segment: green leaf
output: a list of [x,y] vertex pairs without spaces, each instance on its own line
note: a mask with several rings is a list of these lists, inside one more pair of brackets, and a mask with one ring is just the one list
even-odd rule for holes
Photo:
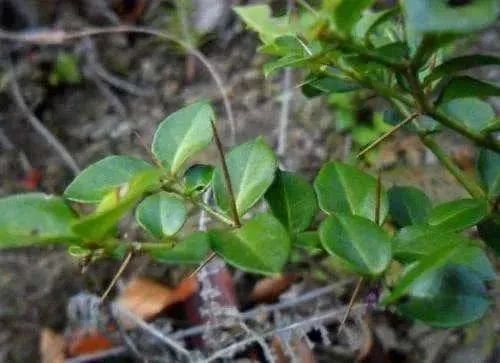
[[187,218],[187,209],[183,200],[176,196],[162,191],[145,198],[139,205],[136,211],[136,219],[139,225],[155,237],[159,239],[166,237],[172,236],[180,230],[184,224]]
[[[236,201],[236,205],[237,211],[240,216],[246,213],[264,194],[273,181],[277,164],[277,160],[273,152],[261,137],[260,137],[233,148],[227,155],[226,161],[230,178]],[[213,188],[216,202],[220,209],[226,213],[230,211],[231,198],[227,188],[223,174],[222,167],[218,166],[215,170],[213,176]]]
[[0,199],[0,249],[5,248],[25,246],[35,244],[65,243],[79,240],[71,231],[71,223],[77,219],[75,214],[62,198],[52,196],[40,193],[29,193],[9,196]]
[[493,214],[493,215],[479,224],[478,225],[478,229],[479,235],[495,252],[497,256],[500,256],[500,214]]
[[209,239],[207,233],[201,232],[195,232],[190,235],[170,248],[160,248],[155,246],[144,250],[152,257],[156,260],[163,263],[180,264],[197,264],[201,263],[208,253],[210,248]]
[[321,242],[318,231],[304,231],[306,232],[301,232],[296,235],[294,240],[293,241],[293,245],[295,246],[302,247],[306,249],[322,249]]
[[57,86],[62,83],[65,84],[74,85],[80,83],[82,79],[82,76],[80,72],[78,62],[78,58],[74,55],[70,53],[63,52],[58,54],[56,62],[49,76],[49,83],[54,86]]
[[292,233],[297,233],[305,230],[311,223],[317,211],[317,202],[313,187],[302,177],[293,173],[279,170],[273,183],[266,193],[265,197],[274,216]]
[[270,7],[267,5],[251,5],[247,6],[237,6],[232,8],[247,26],[258,33],[263,43],[272,43],[276,38],[287,35],[295,35],[294,27],[290,23],[288,17],[272,17],[272,13]]
[[446,61],[441,64],[434,69],[425,79],[423,84],[428,84],[433,81],[445,76],[451,75],[451,74],[470,69],[476,67],[492,65],[500,65],[500,58],[492,55],[487,55],[476,54],[472,55],[468,55],[454,58]]
[[89,166],[80,173],[65,190],[64,197],[75,202],[86,203],[98,203],[112,190],[123,185],[129,183],[138,173],[154,168],[149,164],[142,160],[127,156],[121,156],[113,155],[105,158]]
[[110,194],[114,194],[119,196],[111,203],[106,203],[106,207],[97,208],[95,212],[82,218],[74,223],[72,229],[75,233],[83,237],[88,240],[98,240],[110,233],[114,229],[121,218],[134,207],[134,206],[143,196],[146,192],[151,191],[159,187],[160,171],[156,169],[150,169],[142,172],[135,176],[127,185],[123,186],[115,191],[111,191]]
[[213,110],[209,104],[205,102],[197,102],[181,109],[168,116],[159,126],[154,136],[152,147],[152,151],[155,156],[167,170],[175,176],[187,160],[210,144],[212,140],[213,134],[211,123],[216,119]]
[[380,25],[389,20],[394,16],[399,13],[399,7],[394,7],[394,8],[372,13],[365,14],[361,18],[355,25],[353,29],[353,37],[359,42],[365,42],[370,34],[372,32]]
[[453,77],[446,85],[442,91],[437,102],[439,104],[445,103],[451,100],[458,98],[478,97],[480,98],[500,96],[500,87],[494,84],[481,81],[467,76]]
[[274,60],[266,63],[263,68],[264,75],[266,78],[274,72],[281,69],[285,68],[294,67],[299,67],[305,65],[312,55],[306,54],[289,54]]
[[352,270],[363,275],[379,275],[385,270],[391,259],[391,240],[388,234],[380,227],[373,222],[365,218],[343,214],[336,214],[328,217],[320,226],[319,233],[322,244],[327,251],[331,254],[339,257],[348,263]]
[[404,0],[402,4],[406,20],[410,25],[418,31],[424,33],[466,33],[479,30],[495,22],[500,12],[500,5],[497,0],[478,0],[457,2],[454,6],[452,1],[438,0]]
[[397,307],[400,313],[407,317],[413,318],[435,327],[449,328],[463,325],[478,320],[488,311],[490,304],[485,286],[479,276],[465,267],[449,265],[434,271],[414,283],[408,291],[409,299]]
[[450,263],[465,266],[476,273],[483,281],[493,281],[496,277],[496,273],[486,254],[482,248],[478,246],[472,241],[470,241],[469,245],[460,250],[460,253],[455,255],[450,259]]
[[413,224],[418,224],[426,222],[429,213],[432,207],[432,203],[425,193],[416,188],[407,186],[403,187],[395,186],[388,190],[389,208],[390,214],[401,228],[402,227]]
[[290,252],[291,244],[288,233],[278,220],[269,214],[261,214],[246,222],[241,228],[229,231],[215,230],[209,232],[212,249],[226,261],[237,268],[250,272],[265,274],[274,274],[280,272],[287,261]]
[[464,124],[468,128],[480,132],[490,126],[494,121],[495,113],[492,107],[487,103],[477,98],[457,98],[445,103],[441,106],[441,110],[446,114]]
[[302,86],[302,90],[303,94],[307,97],[315,97],[322,94],[326,94],[341,93],[349,92],[360,89],[360,85],[353,82],[336,77],[324,77],[310,76],[308,81]]
[[443,266],[464,247],[463,240],[459,238],[455,239],[443,240],[438,248],[437,248],[430,254],[422,258],[418,261],[408,267],[408,268],[396,284],[391,293],[384,297],[381,302],[382,305],[386,305],[395,301],[404,296],[415,282]]
[[195,164],[188,169],[184,175],[184,187],[186,192],[190,194],[195,193],[200,193],[206,190],[210,184],[212,180],[213,172],[214,168],[209,165]]
[[361,18],[363,11],[373,4],[373,0],[359,0],[355,1],[349,0],[342,0],[335,9],[333,14],[333,18],[338,30],[347,35],[350,35],[351,31],[354,26]]
[[[359,170],[352,166],[336,162],[329,162],[322,167],[314,182],[314,186],[318,199],[320,208],[327,213],[341,213],[352,214],[375,220],[376,200],[377,181],[374,177]],[[388,205],[387,194],[382,188],[381,192],[380,215],[380,222],[383,222],[388,212]]]
[[487,215],[488,207],[486,200],[472,199],[462,199],[441,204],[433,208],[429,214],[428,223],[432,226],[436,226],[442,229],[445,229],[457,231],[464,230],[477,224]]
[[500,196],[500,153],[490,150],[485,149],[481,149],[478,160],[477,166],[479,175],[484,186],[488,193],[488,197],[495,198]]

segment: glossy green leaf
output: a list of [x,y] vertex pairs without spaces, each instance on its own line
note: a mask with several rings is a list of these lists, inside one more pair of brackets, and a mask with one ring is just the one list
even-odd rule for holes
[[364,42],[370,34],[372,32],[380,25],[389,20],[394,16],[399,13],[399,7],[394,8],[372,13],[364,14],[361,18],[355,25],[352,32],[353,36],[356,40],[360,42]]
[[475,55],[470,55],[462,56],[450,59],[444,62],[432,70],[432,72],[424,79],[424,84],[427,84],[442,77],[446,76],[462,71],[470,69],[475,67],[493,65],[500,65],[500,58],[492,55],[473,54]]
[[0,249],[5,248],[26,246],[36,244],[45,244],[77,241],[79,239],[71,232],[71,223],[76,220],[76,216],[69,206],[61,198],[39,193],[30,193],[9,196],[0,199]]
[[270,7],[267,5],[251,5],[247,6],[237,6],[232,8],[236,13],[248,27],[257,32],[264,43],[269,43],[275,40],[276,38],[287,35],[293,35],[295,32],[293,27],[290,23],[288,17],[272,17],[272,13]]
[[460,122],[470,129],[479,132],[489,127],[495,120],[495,113],[492,107],[488,103],[477,98],[457,98],[442,104],[441,109],[444,113]]
[[315,97],[322,94],[329,94],[350,92],[361,88],[360,85],[351,81],[336,77],[318,77],[312,76],[302,87],[303,94],[307,97]]
[[406,20],[410,25],[418,31],[424,33],[465,33],[482,29],[496,21],[500,11],[500,5],[497,0],[450,1],[440,0],[404,0],[402,4]]
[[429,214],[428,222],[430,225],[440,227],[438,228],[458,231],[463,230],[473,226],[480,222],[487,214],[487,203],[485,200],[473,199],[462,199],[441,204],[433,208]]
[[150,169],[139,173],[127,184],[110,192],[110,196],[114,194],[119,196],[111,203],[107,203],[105,207],[98,208],[95,212],[80,219],[73,224],[72,230],[77,234],[88,240],[98,240],[110,233],[115,229],[119,221],[127,212],[131,211],[137,202],[143,197],[144,193],[151,191],[159,187],[160,171],[156,169]]
[[478,160],[477,164],[478,172],[482,182],[486,189],[489,197],[494,198],[500,196],[500,153],[490,150],[485,149],[481,149]]
[[408,300],[398,306],[398,310],[406,317],[413,318],[435,327],[449,328],[463,325],[478,320],[488,311],[490,304],[485,286],[479,276],[463,266],[449,265],[434,271],[415,282],[408,291],[409,296]]
[[340,2],[333,12],[333,18],[337,28],[339,30],[346,35],[350,35],[351,31],[354,26],[361,18],[363,11],[369,7],[373,2],[373,0],[359,0],[355,1],[345,0]]
[[373,222],[365,218],[339,213],[328,217],[321,225],[319,231],[320,238],[323,246],[330,254],[335,255],[347,262],[352,270],[363,275],[377,275],[381,273],[385,270],[391,259],[391,240],[388,234],[380,227]]
[[98,203],[112,190],[129,182],[139,173],[154,168],[149,164],[142,160],[127,156],[115,156],[109,156],[89,166],[80,173],[65,190],[64,197],[75,202],[86,203]]
[[425,193],[416,188],[407,186],[402,187],[398,186],[394,186],[388,190],[389,208],[389,213],[400,227],[402,227],[413,224],[418,224],[426,222],[429,213],[432,207],[432,203]]
[[291,244],[289,236],[286,230],[276,218],[269,214],[260,214],[244,224],[241,228],[229,231],[215,230],[209,231],[212,249],[226,261],[236,267],[246,271],[264,274],[274,274],[280,272],[287,261],[290,253]]
[[[314,186],[318,199],[320,208],[327,213],[343,213],[352,214],[375,220],[377,182],[374,177],[359,170],[352,166],[336,162],[329,162],[322,167],[314,182]],[[381,192],[380,215],[380,222],[384,220],[388,212],[388,205],[387,194],[382,188]]]
[[321,241],[319,235],[320,234],[316,231],[304,231],[306,232],[301,232],[295,235],[295,237],[293,241],[293,245],[307,249],[322,249]]
[[[273,181],[277,164],[277,160],[273,152],[261,137],[260,137],[233,148],[227,155],[226,161],[233,190],[235,195],[237,211],[239,215],[245,214],[264,194]],[[229,215],[231,208],[231,199],[226,184],[221,166],[218,166],[215,170],[213,176],[213,188],[216,202],[220,209]]]
[[409,266],[405,272],[397,282],[392,291],[382,299],[382,306],[393,302],[404,296],[416,281],[427,276],[434,271],[442,267],[454,256],[462,249],[466,247],[460,238],[454,239],[444,240],[440,242],[440,246],[433,251],[432,254],[425,256]]
[[138,224],[156,238],[161,239],[175,234],[181,229],[187,218],[187,209],[183,200],[176,196],[163,191],[161,191],[146,198],[138,205],[135,216]]
[[491,281],[495,280],[496,276],[495,270],[483,249],[476,244],[472,240],[468,245],[461,249],[459,253],[455,255],[450,259],[450,263],[467,267],[478,275],[478,277],[485,281]]
[[152,246],[144,251],[156,260],[163,263],[182,264],[198,264],[202,262],[209,252],[210,247],[208,235],[204,232],[196,232],[191,234],[181,241],[177,243],[171,248],[161,248],[154,246]]
[[200,193],[207,189],[210,184],[212,180],[213,172],[214,168],[209,165],[196,164],[192,166],[188,169],[184,175],[184,186],[187,193]]
[[197,102],[181,109],[168,116],[159,126],[154,136],[152,147],[152,151],[155,156],[167,170],[174,174],[178,173],[187,160],[206,147],[211,143],[213,135],[211,123],[216,119],[213,110],[209,104],[205,102]]
[[263,68],[264,75],[266,78],[276,71],[284,68],[288,68],[299,67],[305,65],[311,56],[308,54],[289,54],[274,60],[266,63]]
[[265,197],[274,216],[292,233],[297,233],[305,230],[311,223],[317,211],[317,202],[313,187],[302,177],[294,173],[283,171],[278,171],[274,181],[270,188],[266,192]]
[[468,76],[453,77],[445,86],[442,91],[437,103],[442,104],[454,99],[459,98],[477,97],[482,98],[500,96],[500,87],[494,84],[478,80]]

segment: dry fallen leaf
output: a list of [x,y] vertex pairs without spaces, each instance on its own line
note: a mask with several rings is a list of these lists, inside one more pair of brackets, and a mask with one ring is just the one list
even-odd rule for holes
[[198,290],[198,284],[196,278],[194,277],[183,280],[174,290],[162,284],[147,278],[136,278],[129,282],[118,298],[118,303],[123,307],[135,315],[145,320],[151,319],[167,308],[177,303],[185,300]]
[[73,333],[68,343],[68,355],[71,357],[76,357],[81,355],[94,353],[100,351],[109,349],[113,347],[113,344],[110,339],[98,331],[79,331]]
[[46,328],[41,331],[40,340],[40,347],[41,363],[65,363],[65,357],[66,343],[65,338],[61,335],[56,333],[50,329]]
[[249,299],[253,302],[259,302],[268,303],[276,300],[284,292],[290,287],[292,283],[296,281],[298,277],[295,275],[279,275],[281,276],[264,278],[258,281],[250,294]]

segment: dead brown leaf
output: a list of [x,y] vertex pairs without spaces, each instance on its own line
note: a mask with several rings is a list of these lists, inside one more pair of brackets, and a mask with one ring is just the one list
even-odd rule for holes
[[299,278],[295,275],[279,275],[281,276],[264,278],[258,281],[250,294],[249,298],[252,302],[265,303],[269,303],[279,298],[279,296],[289,288],[293,282],[294,282]]
[[81,331],[73,333],[68,343],[68,355],[71,357],[76,357],[81,355],[94,353],[100,351],[109,349],[113,347],[113,342],[99,331]]

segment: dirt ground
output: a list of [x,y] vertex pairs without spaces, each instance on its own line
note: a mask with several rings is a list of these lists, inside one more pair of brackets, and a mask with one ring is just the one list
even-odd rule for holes
[[[109,154],[124,154],[148,157],[136,135],[149,145],[156,126],[167,115],[186,103],[200,99],[212,100],[220,119],[225,144],[229,143],[229,130],[220,94],[202,65],[165,41],[142,36],[110,35],[62,46],[34,46],[1,42],[0,48],[0,196],[31,190],[30,178],[37,178],[34,189],[50,193],[61,193],[72,177],[72,171],[66,167],[60,156],[30,124],[12,95],[9,75],[13,68],[22,94],[31,110],[65,146],[81,168]],[[82,275],[79,264],[63,250],[52,248],[27,248],[0,252],[0,362],[34,362],[39,360],[38,338],[42,328],[47,327],[60,331],[66,327],[66,305],[70,297],[82,291],[101,294],[117,269],[117,261],[97,261]],[[242,141],[262,134],[272,146],[276,146],[282,91],[281,75],[265,80],[261,71],[265,58],[254,51],[258,43],[254,36],[242,31],[240,25],[230,18],[224,28],[215,36],[208,37],[201,49],[223,77],[236,120],[236,141]],[[394,361],[418,361],[422,354],[408,341],[420,339],[421,349],[426,351],[427,361],[472,362],[494,361],[495,340],[498,336],[499,322],[492,313],[481,326],[473,326],[467,330],[436,331],[398,321],[396,325],[389,319],[375,315],[375,323],[386,344],[405,352],[405,357]],[[334,131],[331,111],[325,101],[320,99],[307,100],[294,88],[292,97],[287,147],[281,161],[286,167],[312,177],[325,160],[343,158],[348,140]],[[404,133],[398,134],[399,141],[390,141],[380,151],[384,169],[384,184],[396,183],[421,186],[437,200],[446,200],[463,192],[416,140]],[[44,8],[35,0],[25,10],[25,24],[6,24],[14,28],[55,24],[59,27],[106,23],[105,19],[96,19],[67,2],[56,9]],[[74,85],[49,85],[48,78],[54,60],[63,51],[76,55],[82,70],[82,80]],[[146,275],[168,279],[172,277],[172,268],[149,263],[141,258],[132,264],[124,276]],[[451,153],[469,158],[467,145],[446,134],[442,140]],[[95,61],[110,74],[127,83],[114,85],[93,68]],[[487,47],[500,44],[495,33],[485,35]],[[161,24],[161,15],[150,15],[147,26]],[[328,357],[329,352],[325,347],[319,357]],[[300,74],[294,73],[295,83],[299,82]],[[38,14],[38,19],[30,19],[30,14]],[[2,16],[3,27],[7,20]]]

